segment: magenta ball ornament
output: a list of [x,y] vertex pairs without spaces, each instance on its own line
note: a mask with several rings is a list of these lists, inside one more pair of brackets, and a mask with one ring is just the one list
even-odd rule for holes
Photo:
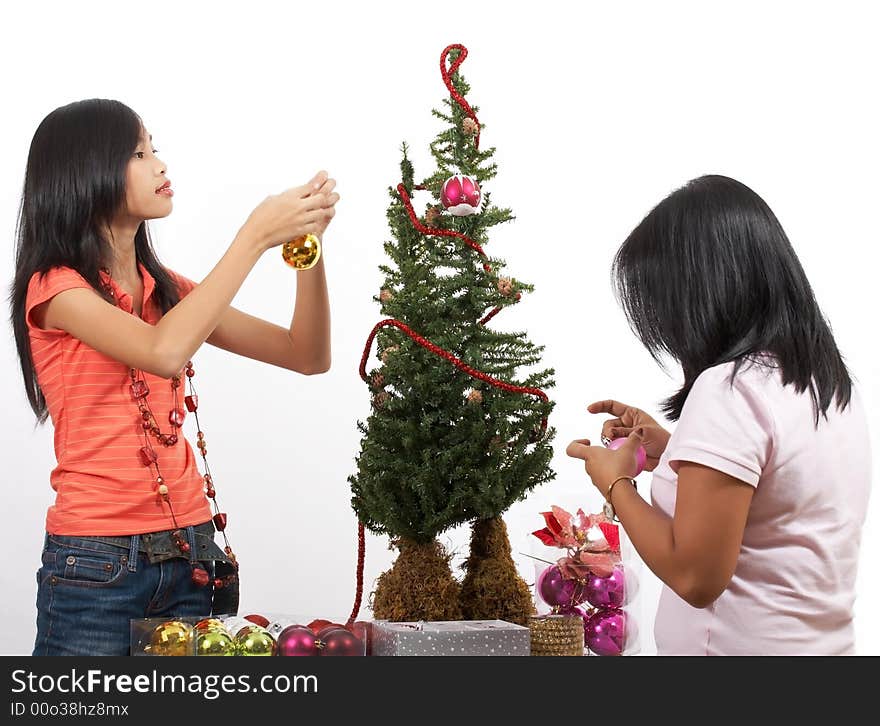
[[300,625],[291,625],[282,630],[277,639],[277,651],[280,656],[310,656],[317,655],[318,651],[315,634],[307,627]]
[[627,615],[622,611],[603,609],[598,611],[589,618],[585,626],[585,643],[591,652],[601,656],[618,656],[622,654],[626,644]]
[[359,656],[364,654],[364,647],[363,642],[356,637],[352,632],[340,627],[329,627],[322,630],[318,635],[318,639],[323,645],[320,651],[320,656]]
[[547,604],[556,607],[565,607],[581,604],[586,598],[585,586],[577,580],[564,578],[560,569],[557,565],[551,565],[544,570],[538,578],[537,589],[540,596]]
[[622,567],[615,567],[611,575],[602,578],[591,573],[586,579],[585,588],[586,600],[596,608],[615,609],[622,608],[626,601],[626,577]]

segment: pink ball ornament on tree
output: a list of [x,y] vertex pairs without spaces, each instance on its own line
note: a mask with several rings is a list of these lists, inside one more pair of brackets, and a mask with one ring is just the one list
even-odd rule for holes
[[465,216],[478,213],[481,199],[481,192],[476,180],[468,176],[462,175],[454,175],[444,182],[441,192],[441,202],[451,215],[458,216]]

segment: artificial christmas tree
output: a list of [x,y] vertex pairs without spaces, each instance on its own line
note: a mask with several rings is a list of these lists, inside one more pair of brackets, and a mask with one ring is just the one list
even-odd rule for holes
[[[418,185],[404,144],[400,184],[390,190],[391,202],[386,215],[394,238],[383,246],[392,263],[380,268],[386,278],[376,299],[385,317],[368,336],[359,372],[370,388],[373,411],[366,422],[357,423],[362,435],[357,474],[349,477],[353,493],[352,504],[363,527],[389,535],[401,551],[393,568],[380,577],[372,603],[375,618],[393,620],[504,619],[524,624],[532,610],[530,590],[516,572],[501,514],[514,502],[555,475],[549,467],[553,430],[546,427],[552,405],[543,390],[553,385],[553,369],[536,370],[543,348],[530,343],[525,333],[494,331],[488,324],[503,308],[517,303],[533,286],[501,274],[505,262],[484,253],[490,228],[513,219],[511,210],[492,205],[486,185],[497,173],[493,148],[480,150],[481,127],[476,112],[464,98],[469,89],[458,69],[468,52],[462,45],[451,45],[441,54],[441,75],[449,91],[444,110],[433,113],[447,125],[430,146],[437,170]],[[461,589],[449,569],[449,557],[435,537],[443,531],[468,522],[473,523],[471,548]],[[421,216],[416,212],[412,195],[423,190],[433,197]],[[366,369],[375,339],[377,365]]]

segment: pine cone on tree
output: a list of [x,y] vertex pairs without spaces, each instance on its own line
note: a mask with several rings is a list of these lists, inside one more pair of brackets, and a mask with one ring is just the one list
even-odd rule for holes
[[434,205],[431,205],[426,211],[425,218],[425,222],[427,226],[431,227],[435,227],[440,219],[441,213],[441,209]]
[[399,351],[399,346],[393,345],[387,348],[382,352],[380,356],[382,363],[387,363],[390,355]]

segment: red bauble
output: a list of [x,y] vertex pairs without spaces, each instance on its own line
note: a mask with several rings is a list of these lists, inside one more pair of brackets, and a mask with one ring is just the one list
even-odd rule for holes
[[308,624],[308,627],[316,633],[319,633],[329,626],[334,626],[339,627],[331,621],[324,619],[315,619]]
[[311,656],[319,654],[314,633],[309,629],[300,625],[291,625],[286,628],[278,635],[277,642],[278,655],[283,656]]
[[255,614],[245,616],[245,619],[259,626],[266,628],[269,626],[270,622],[268,619],[263,616]]
[[357,638],[354,634],[342,627],[329,626],[320,632],[317,639],[323,643],[323,647],[320,651],[320,655],[325,656],[358,656],[363,655],[364,651],[363,642]]
[[478,213],[481,199],[481,192],[476,180],[468,176],[462,175],[455,175],[446,180],[441,191],[441,201],[444,207],[454,216],[465,216]]
[[372,655],[372,623],[365,621],[356,621],[351,627],[351,631],[361,642],[365,644],[365,655]]

